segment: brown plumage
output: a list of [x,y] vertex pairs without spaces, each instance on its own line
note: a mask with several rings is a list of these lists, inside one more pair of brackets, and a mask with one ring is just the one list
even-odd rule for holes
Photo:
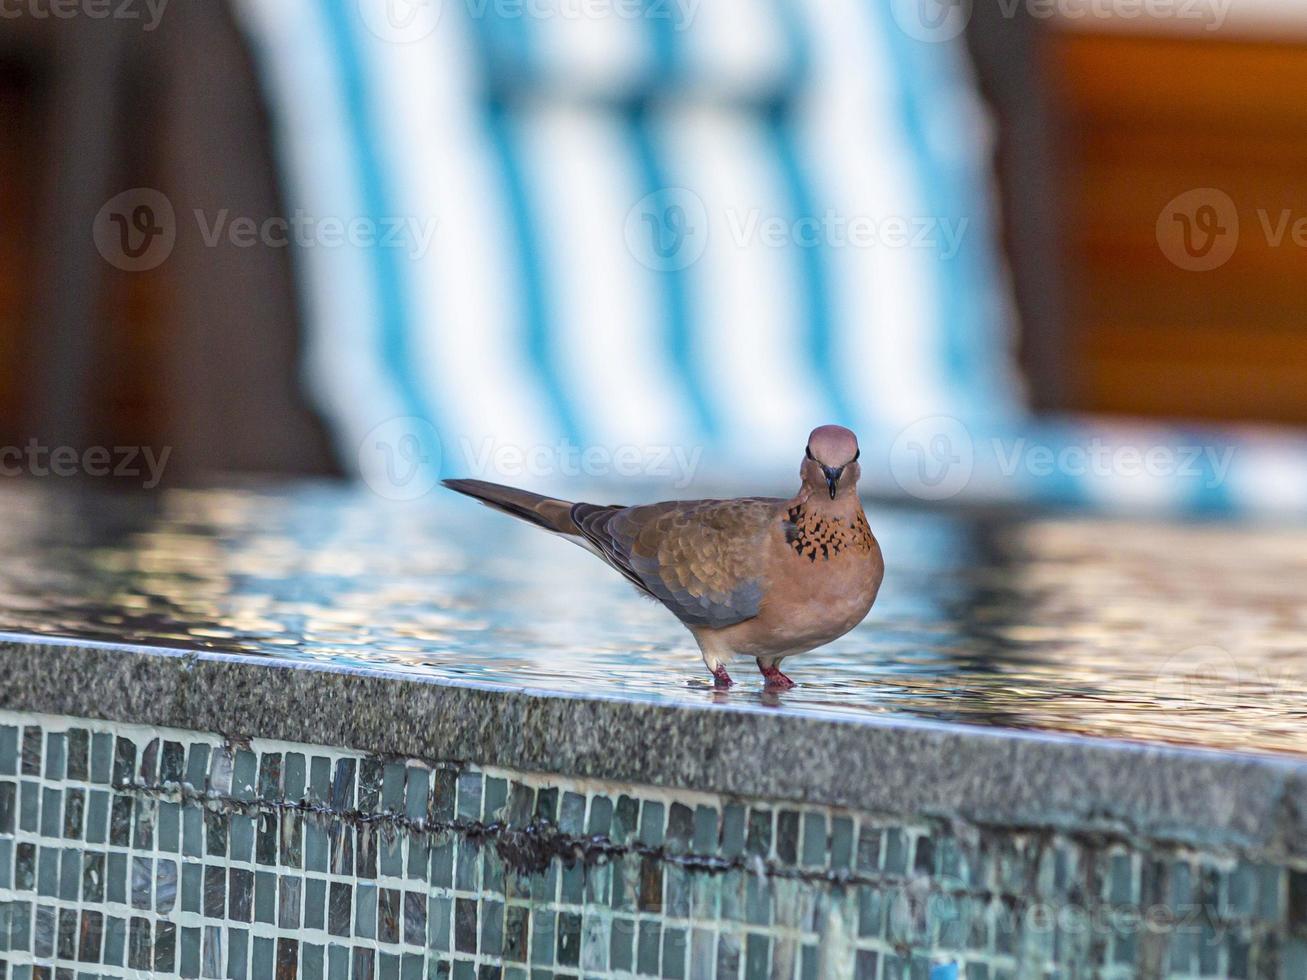
[[731,684],[725,665],[736,655],[754,656],[769,685],[787,687],[793,684],[778,668],[783,658],[805,652],[841,636],[860,622],[871,608],[883,577],[883,560],[855,490],[860,471],[856,438],[848,429],[824,425],[811,433],[801,469],[801,486],[795,497],[676,501],[629,507],[569,502],[479,480],[446,480],[446,486],[589,548],[643,592],[661,602],[691,630],[718,685]]

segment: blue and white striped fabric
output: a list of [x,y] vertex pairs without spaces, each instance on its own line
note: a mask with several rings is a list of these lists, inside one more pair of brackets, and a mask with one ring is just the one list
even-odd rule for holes
[[405,222],[403,240],[393,247],[352,244],[303,248],[300,266],[310,332],[308,379],[349,457],[372,426],[397,415],[430,418],[444,443],[447,470],[460,444],[692,445],[764,465],[791,458],[810,426],[827,420],[883,429],[941,412],[976,423],[1019,419],[1019,391],[1009,360],[1007,290],[996,257],[986,187],[987,128],[959,42],[927,45],[901,33],[882,4],[859,0],[502,0],[361,0],[243,0],[238,4],[263,70],[291,206],[314,220]]
[[[406,460],[454,473],[546,488],[575,478],[577,458],[594,460],[589,476],[634,475],[665,483],[667,453],[706,476],[790,473],[810,427],[837,420],[861,433],[868,488],[936,500],[952,495],[1088,505],[1123,502],[1182,512],[1304,511],[1307,459],[1301,442],[1194,432],[1103,429],[1090,421],[1032,428],[1011,354],[1013,319],[988,195],[991,128],[976,93],[961,38],[903,30],[900,2],[833,0],[235,0],[264,78],[295,235],[308,337],[306,377],[348,463],[362,470]],[[1133,473],[1133,453],[1094,455],[1101,430],[1113,447],[1173,448],[1168,464]],[[1178,471],[1192,447],[1211,448],[1194,477]]]

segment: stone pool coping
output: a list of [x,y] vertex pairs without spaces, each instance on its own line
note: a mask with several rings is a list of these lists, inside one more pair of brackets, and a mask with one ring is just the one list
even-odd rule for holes
[[683,705],[495,686],[323,663],[94,641],[0,634],[0,708],[276,739],[421,758],[448,759],[605,781],[643,784],[965,822],[981,827],[1062,831],[1292,857],[1307,856],[1307,760],[894,718],[787,713],[756,705]]

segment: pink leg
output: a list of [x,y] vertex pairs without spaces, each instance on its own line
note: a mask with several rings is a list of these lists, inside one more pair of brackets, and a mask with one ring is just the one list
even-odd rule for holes
[[714,685],[719,688],[724,688],[732,686],[733,682],[724,665],[719,664],[713,669],[712,674],[714,678]]
[[765,680],[765,686],[770,688],[789,689],[795,687],[795,682],[786,675],[781,672],[777,663],[764,664],[762,660],[758,659],[757,664]]

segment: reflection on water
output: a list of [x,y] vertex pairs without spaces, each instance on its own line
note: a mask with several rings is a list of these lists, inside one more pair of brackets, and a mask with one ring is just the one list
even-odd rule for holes
[[869,515],[886,554],[887,573],[879,601],[865,624],[836,643],[785,664],[800,686],[782,695],[764,695],[751,663],[735,664],[736,688],[724,696],[713,691],[691,638],[670,615],[578,548],[461,500],[437,495],[407,506],[322,486],[285,495],[249,490],[174,492],[143,500],[58,496],[10,487],[0,493],[0,630],[186,647],[334,662],[510,686],[693,703],[771,704],[778,710],[890,715],[1258,750],[1307,752],[1307,619],[1301,600],[1307,533],[1043,517],[1029,522],[872,507]]

